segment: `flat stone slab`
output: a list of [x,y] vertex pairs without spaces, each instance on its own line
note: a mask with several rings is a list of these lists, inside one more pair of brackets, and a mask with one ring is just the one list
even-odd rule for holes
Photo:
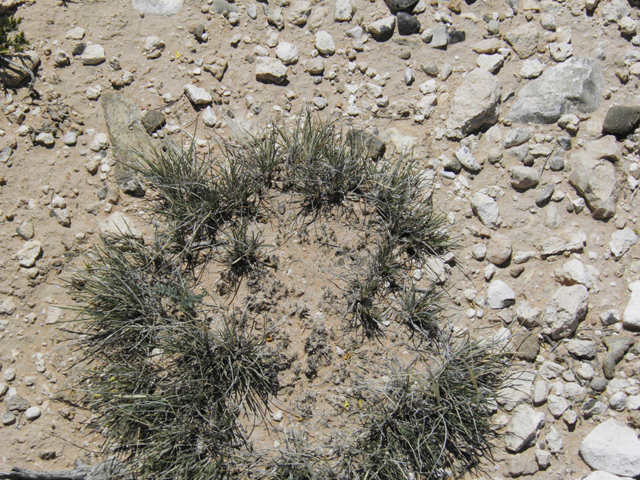
[[132,5],[138,12],[146,14],[161,15],[170,16],[168,15],[173,15],[179,11],[183,4],[183,0],[132,0]]

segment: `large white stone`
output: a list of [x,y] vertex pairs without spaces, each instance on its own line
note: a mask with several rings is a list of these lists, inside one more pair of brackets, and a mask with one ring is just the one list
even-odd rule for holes
[[612,241],[608,244],[613,255],[617,258],[621,257],[630,250],[630,248],[638,243],[638,236],[631,228],[624,228],[626,229],[616,231],[611,235]]
[[297,48],[293,44],[286,42],[280,42],[277,47],[275,53],[278,58],[286,65],[294,64],[298,61],[299,57],[299,53]]
[[620,476],[635,477],[640,475],[640,441],[633,429],[613,419],[610,419],[594,428],[582,442],[580,448],[580,453],[584,461],[592,468]]
[[490,284],[487,290],[487,302],[492,309],[502,309],[514,304],[515,302],[515,294],[513,290],[501,280],[493,280]]
[[333,55],[336,49],[335,44],[332,37],[327,31],[321,30],[316,33],[315,38],[315,46],[319,53],[323,55]]
[[212,102],[212,96],[204,88],[198,87],[194,85],[189,84],[183,86],[183,90],[193,105],[204,105],[208,104]]
[[627,477],[622,477],[615,475],[602,471],[595,471],[590,474],[581,480],[632,480]]
[[545,419],[544,414],[535,410],[527,405],[522,404],[515,408],[512,418],[507,427],[504,439],[508,451],[516,453],[520,452],[524,450],[535,443],[539,430],[544,425]]
[[633,282],[628,286],[631,293],[628,303],[623,316],[623,326],[629,329],[640,330],[640,282]]
[[472,210],[486,227],[493,229],[497,229],[500,227],[501,223],[499,208],[496,201],[488,195],[478,192],[470,198]]
[[582,284],[569,287],[561,287],[556,290],[546,308],[541,320],[542,333],[549,336],[555,340],[566,338],[574,333],[578,325],[585,317],[587,310],[589,298],[588,290]]

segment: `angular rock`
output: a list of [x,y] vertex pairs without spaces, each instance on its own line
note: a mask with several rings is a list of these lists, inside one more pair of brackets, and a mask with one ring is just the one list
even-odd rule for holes
[[557,281],[561,284],[566,286],[570,286],[578,284],[584,285],[587,289],[591,289],[592,284],[595,282],[595,278],[597,275],[597,270],[593,267],[587,267],[579,259],[572,259],[555,270],[554,274]]
[[371,23],[367,26],[367,31],[371,34],[374,39],[379,40],[385,40],[391,37],[395,29],[396,23],[396,17],[392,15],[375,21]]
[[366,149],[370,158],[377,161],[384,156],[386,149],[386,144],[378,137],[362,130],[350,129],[347,135],[347,141],[352,143],[352,148],[358,149]]
[[447,25],[438,25],[432,29],[432,36],[429,45],[434,48],[443,48],[447,46],[449,39]]
[[623,327],[635,331],[640,330],[640,282],[637,281],[629,284],[629,289],[631,293],[628,303],[623,315]]
[[534,444],[540,428],[544,425],[545,417],[542,412],[538,412],[527,405],[519,405],[514,411],[512,418],[507,427],[504,439],[506,447],[509,452],[517,453],[522,451]]
[[478,57],[476,63],[479,68],[483,68],[494,74],[498,73],[498,72],[502,67],[504,63],[504,57],[500,54],[487,55],[483,54]]
[[525,23],[508,33],[504,37],[506,41],[513,49],[520,59],[524,59],[528,58],[535,54],[537,51],[540,34],[536,27],[531,23]]
[[614,136],[607,136],[591,142],[587,142],[584,149],[572,152],[569,158],[571,166],[571,173],[569,181],[576,191],[585,201],[595,219],[609,219],[615,214],[616,206],[624,176],[623,159]]
[[132,0],[132,7],[142,14],[172,16],[179,11],[183,3],[183,0]]
[[479,192],[478,192],[470,198],[472,210],[478,217],[485,226],[494,230],[500,228],[501,222],[499,211],[499,208],[495,200],[489,196]]
[[549,45],[549,50],[550,54],[554,61],[559,62],[564,62],[569,58],[573,56],[573,47],[571,44],[561,43],[553,43]]
[[519,323],[525,327],[529,329],[535,328],[538,324],[538,321],[540,317],[541,311],[539,308],[532,307],[529,302],[525,301],[519,301],[516,308],[516,317]]
[[463,135],[471,134],[484,127],[493,125],[498,121],[500,100],[502,87],[500,81],[488,71],[478,68],[471,71],[461,85],[455,92],[450,102],[449,114],[446,124],[447,129],[454,130],[459,129]]
[[551,199],[555,191],[555,184],[548,184],[540,188],[535,201],[537,206],[541,208],[547,205]]
[[84,65],[98,65],[102,63],[106,60],[106,57],[104,49],[101,45],[97,44],[92,44],[87,46],[81,56],[81,60]]
[[640,441],[632,428],[620,423],[614,419],[610,419],[594,428],[580,444],[580,453],[584,461],[593,469],[600,470],[616,475],[628,477],[635,477],[640,475]]
[[542,333],[549,336],[554,340],[565,338],[573,334],[581,321],[585,318],[587,311],[589,296],[587,289],[582,284],[569,287],[561,287],[556,290],[548,304],[541,319]]
[[595,343],[593,341],[573,339],[567,343],[567,350],[573,355],[578,358],[582,358],[591,359],[595,358],[597,352]]
[[42,254],[42,247],[40,241],[27,241],[23,246],[16,254],[17,259],[20,266],[26,268],[30,268],[35,266],[37,260]]
[[17,411],[22,412],[26,411],[30,406],[29,401],[23,398],[15,395],[5,398],[4,403],[8,410],[13,412]]
[[159,128],[164,124],[166,120],[164,114],[156,110],[148,110],[142,118],[141,122],[148,134],[151,134]]
[[212,95],[203,88],[193,85],[189,84],[182,87],[186,95],[193,105],[206,105],[212,102]]
[[505,382],[504,387],[499,390],[497,400],[498,404],[505,410],[509,412],[522,403],[527,402],[531,399],[531,395],[534,381],[536,376],[536,372],[531,370],[523,370],[509,377]]
[[562,234],[562,236],[552,236],[546,239],[539,247],[542,256],[544,257],[561,254],[565,252],[579,252],[583,250],[586,240],[586,235],[583,231],[567,231]]
[[520,127],[511,130],[505,135],[503,143],[505,148],[509,148],[519,146],[528,142],[531,137],[531,133],[525,128]]
[[499,234],[497,234],[492,236],[489,242],[486,255],[486,259],[493,264],[497,266],[501,266],[505,264],[510,260],[512,252],[512,243],[509,237]]
[[333,17],[335,22],[346,22],[351,20],[355,11],[355,8],[351,0],[335,0]]
[[595,60],[583,57],[574,57],[561,64],[547,68],[539,78],[528,83],[518,92],[515,103],[506,117],[515,123],[528,123],[549,124],[557,122],[560,117],[567,113],[591,113],[599,108],[605,84],[604,78],[597,65]]
[[296,63],[298,61],[299,57],[298,49],[292,44],[287,42],[280,42],[277,47],[275,51],[276,57],[281,60],[283,64],[288,65]]
[[522,166],[515,166],[508,169],[511,177],[511,184],[514,189],[522,191],[537,186],[539,181],[539,175],[538,170],[530,167]]
[[544,69],[544,64],[537,59],[532,60],[525,60],[522,65],[520,72],[519,72],[521,77],[527,79],[531,79],[539,77],[543,73]]
[[489,285],[487,292],[487,302],[491,309],[501,309],[509,307],[515,303],[515,294],[510,287],[500,280],[494,280]]
[[615,231],[612,235],[612,239],[609,245],[611,252],[615,258],[619,259],[630,250],[630,248],[638,243],[638,236],[631,228],[626,228],[624,229]]
[[279,59],[264,57],[258,57],[256,63],[256,80],[264,82],[270,82],[278,84],[283,83],[287,78],[288,67],[283,64]]
[[610,134],[619,137],[625,137],[633,132],[640,124],[640,106],[632,106],[612,105],[609,109],[603,123],[602,132],[604,135]]
[[99,224],[99,229],[102,237],[109,243],[117,243],[122,240],[123,237],[138,240],[142,240],[142,233],[136,222],[135,222],[120,212],[115,212]]
[[311,13],[311,3],[307,1],[295,1],[289,9],[290,22],[297,26],[302,27],[306,24]]
[[144,49],[142,53],[146,56],[147,59],[155,59],[160,57],[162,53],[165,48],[165,44],[159,37],[155,36],[150,36],[146,38]]
[[417,17],[405,12],[398,12],[396,19],[399,34],[404,36],[419,33],[421,25]]

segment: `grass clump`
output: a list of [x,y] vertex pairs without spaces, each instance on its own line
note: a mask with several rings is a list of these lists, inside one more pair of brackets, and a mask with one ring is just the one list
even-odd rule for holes
[[435,368],[421,372],[408,368],[395,376],[391,383],[381,388],[379,393],[381,400],[364,415],[364,426],[359,447],[364,456],[361,466],[361,478],[381,480],[404,478],[432,479],[454,477],[479,466],[481,458],[490,457],[492,444],[497,435],[490,418],[495,408],[495,399],[504,375],[505,365],[502,355],[497,355],[490,345],[467,340],[443,354],[442,364]]
[[198,479],[223,478],[229,457],[247,442],[239,421],[246,414],[265,416],[270,396],[278,391],[278,380],[271,356],[264,347],[263,339],[252,335],[246,321],[236,315],[222,316],[211,326],[199,296],[192,293],[191,285],[181,273],[175,258],[167,254],[171,249],[159,241],[148,247],[130,240],[125,247],[106,244],[98,248],[93,260],[71,282],[80,301],[81,345],[86,354],[84,370],[77,388],[86,393],[85,402],[96,414],[91,425],[105,436],[104,453],[113,449],[136,460],[141,474],[160,479]]

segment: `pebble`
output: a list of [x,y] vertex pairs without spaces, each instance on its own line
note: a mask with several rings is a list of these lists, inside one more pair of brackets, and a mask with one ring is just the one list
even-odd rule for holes
[[398,12],[396,19],[398,29],[398,33],[403,36],[411,35],[415,33],[419,33],[421,25],[419,20],[414,16],[408,13],[404,12]]
[[191,103],[195,105],[204,105],[208,104],[212,102],[212,96],[204,89],[190,84],[188,85],[184,85],[183,88],[184,91]]
[[142,52],[146,57],[148,59],[156,59],[160,57],[162,53],[165,48],[165,44],[159,37],[155,36],[150,36],[146,38],[145,45]]
[[318,51],[321,55],[328,56],[333,55],[336,50],[335,44],[331,35],[323,30],[321,30],[316,33],[315,38],[315,46]]
[[81,60],[84,65],[98,65],[104,62],[106,59],[104,48],[98,44],[90,44],[92,45],[87,45],[81,55]]
[[36,420],[36,419],[40,417],[41,413],[41,411],[39,407],[29,407],[25,412],[25,418],[30,421]]
[[75,146],[77,142],[77,136],[76,132],[71,131],[66,133],[63,140],[64,144],[68,146]]
[[298,61],[299,57],[298,49],[292,44],[287,42],[280,42],[277,47],[275,53],[277,58],[278,58],[286,65],[294,64]]
[[392,15],[375,21],[371,23],[367,26],[367,31],[375,38],[379,39],[383,39],[392,35],[396,25],[396,17]]

